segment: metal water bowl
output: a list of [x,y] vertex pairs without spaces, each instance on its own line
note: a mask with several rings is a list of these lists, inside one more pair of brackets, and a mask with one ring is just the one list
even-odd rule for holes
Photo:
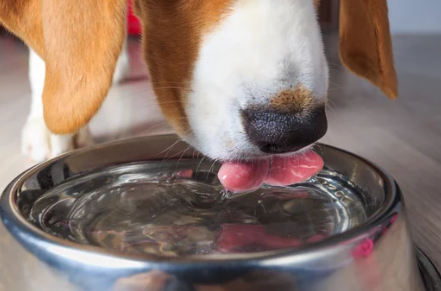
[[325,161],[325,170],[306,182],[286,187],[263,187],[259,190],[238,195],[226,193],[221,187],[216,175],[219,165],[199,155],[173,135],[135,139],[102,145],[70,153],[29,169],[13,180],[3,193],[0,203],[0,290],[12,291],[19,290],[85,290],[89,291],[186,290],[212,291],[216,290],[375,291],[393,290],[402,291],[440,291],[440,276],[432,264],[413,244],[409,235],[406,215],[399,187],[390,175],[369,161],[334,147],[319,144],[317,151]]

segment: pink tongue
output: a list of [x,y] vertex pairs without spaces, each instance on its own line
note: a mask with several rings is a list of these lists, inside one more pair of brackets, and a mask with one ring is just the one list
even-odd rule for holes
[[266,160],[260,160],[252,162],[232,162],[224,163],[219,170],[218,177],[225,188],[231,191],[236,192],[251,190],[258,188],[264,183],[275,186],[282,186],[297,183],[306,180],[321,170],[323,166],[323,161],[321,157],[312,150],[302,155],[290,157],[273,157],[270,170],[270,162]]

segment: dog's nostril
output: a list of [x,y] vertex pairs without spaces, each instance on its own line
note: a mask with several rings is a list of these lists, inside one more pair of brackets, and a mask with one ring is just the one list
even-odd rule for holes
[[325,135],[327,128],[327,121],[324,106],[320,106],[305,112],[294,114],[281,112],[271,109],[247,109],[242,111],[242,116],[245,130],[251,142],[260,148],[262,152],[275,154],[295,151],[313,143]]

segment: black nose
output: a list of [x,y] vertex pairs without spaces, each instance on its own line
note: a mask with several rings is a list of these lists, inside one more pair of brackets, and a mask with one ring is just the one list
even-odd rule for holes
[[292,152],[300,149],[313,143],[325,135],[327,128],[327,122],[324,105],[304,112],[294,114],[281,112],[270,109],[247,109],[242,111],[245,130],[251,142],[260,148],[262,152],[275,154],[280,153]]

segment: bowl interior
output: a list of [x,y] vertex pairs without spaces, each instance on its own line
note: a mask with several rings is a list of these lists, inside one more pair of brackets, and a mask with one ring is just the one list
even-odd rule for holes
[[384,214],[394,196],[392,179],[373,164],[349,153],[324,145],[317,146],[315,150],[323,157],[325,164],[324,170],[308,181],[287,187],[265,187],[248,193],[234,194],[224,191],[217,178],[219,164],[202,157],[172,135],[158,137],[142,138],[100,146],[66,155],[38,166],[24,173],[13,188],[12,210],[29,229],[44,232],[47,239],[59,242],[70,242],[74,245],[99,248],[105,251],[135,255],[156,255],[169,257],[248,254],[262,254],[275,250],[298,249],[334,238],[354,230],[367,228]]

